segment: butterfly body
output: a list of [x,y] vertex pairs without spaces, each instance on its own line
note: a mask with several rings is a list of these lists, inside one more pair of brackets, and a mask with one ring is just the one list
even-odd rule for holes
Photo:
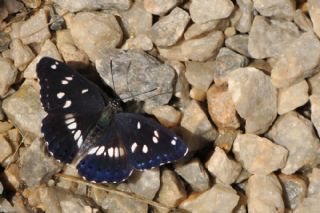
[[37,66],[37,73],[41,88],[40,92],[42,105],[48,114],[43,120],[41,129],[48,147],[49,152],[57,159],[64,163],[70,163],[77,159],[77,155],[82,157],[77,166],[78,171],[80,175],[89,180],[97,182],[119,182],[128,178],[134,169],[142,170],[160,166],[160,165],[174,161],[184,156],[188,152],[188,148],[178,136],[152,119],[138,114],[125,112],[123,110],[121,100],[112,98],[103,93],[99,88],[63,63],[47,57],[43,57],[39,62]]

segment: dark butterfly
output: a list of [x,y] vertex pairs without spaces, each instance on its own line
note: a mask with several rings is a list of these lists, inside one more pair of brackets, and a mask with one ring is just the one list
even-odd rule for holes
[[119,182],[128,178],[134,169],[143,170],[159,166],[176,160],[186,155],[188,151],[187,147],[181,139],[175,134],[152,119],[138,114],[122,112],[122,104],[121,100],[111,98],[104,93],[101,89],[78,73],[74,71],[65,64],[48,57],[44,57],[39,62],[36,69],[41,88],[40,92],[42,105],[47,114],[43,120],[41,129],[49,151],[54,157],[64,163],[70,163],[80,156],[82,157],[77,166],[78,171],[80,175],[91,181],[100,182]]

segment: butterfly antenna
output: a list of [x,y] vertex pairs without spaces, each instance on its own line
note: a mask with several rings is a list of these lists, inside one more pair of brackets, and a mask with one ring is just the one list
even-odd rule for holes
[[128,97],[122,98],[123,102],[125,100],[133,99],[132,98],[140,96],[145,94],[151,92],[158,90],[158,88],[153,88],[153,89],[143,92],[139,94],[134,95],[130,92],[131,95]]
[[112,63],[113,62],[111,58],[110,63],[110,67],[112,82],[112,88],[116,93],[115,87],[113,75],[113,71],[111,70],[113,70]]

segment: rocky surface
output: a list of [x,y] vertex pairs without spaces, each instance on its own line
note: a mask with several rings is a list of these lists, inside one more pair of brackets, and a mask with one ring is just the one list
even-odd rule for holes
[[[161,213],[185,211],[199,213],[291,212],[296,213],[319,212],[320,186],[320,68],[320,4],[318,0],[108,0],[51,1],[30,0],[5,0],[0,2],[0,212],[83,212],[140,213],[157,212]],[[107,85],[123,100],[126,112],[143,113],[155,118],[162,125],[178,134],[188,146],[190,152],[184,158],[170,164],[144,171],[136,171],[126,180],[120,183],[104,184],[71,181],[55,175],[59,173],[80,179],[76,166],[82,155],[69,164],[60,163],[51,157],[42,138],[41,122],[46,114],[41,107],[36,67],[40,59],[46,56],[65,62],[110,95]],[[68,109],[62,107],[54,116],[64,120]],[[129,163],[135,158],[129,152],[125,152]],[[69,87],[56,86],[68,95]],[[144,138],[142,142],[149,146],[150,140]],[[84,103],[82,113],[88,113]],[[143,138],[148,137],[149,132],[143,132]],[[160,146],[165,137],[160,135]],[[82,123],[77,121],[77,126],[82,127]],[[132,128],[132,134],[139,134]],[[58,129],[64,126],[53,126]]]

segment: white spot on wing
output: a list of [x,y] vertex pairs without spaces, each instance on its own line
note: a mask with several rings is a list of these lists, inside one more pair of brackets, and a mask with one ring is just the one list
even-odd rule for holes
[[152,139],[154,143],[158,143],[158,138],[154,136],[153,137]]
[[72,130],[70,129],[76,129],[77,125],[77,124],[78,123],[74,122],[68,125],[68,129]]
[[65,77],[65,79],[69,81],[73,80],[73,77]]
[[98,147],[91,148],[88,153],[90,155],[96,153],[96,151],[97,151],[99,147],[97,146]]
[[79,130],[77,130],[74,135],[74,139],[77,140],[78,140],[78,139],[81,135],[81,131]]
[[73,114],[68,113],[68,114],[65,115],[65,119],[73,118],[74,117]]
[[131,152],[134,153],[137,147],[137,143],[135,141],[131,146]]
[[57,66],[58,65],[55,64],[51,65],[51,68],[55,70],[56,68],[57,70]]
[[115,158],[118,158],[119,156],[119,149],[120,148],[116,147],[115,146],[114,153]]
[[69,82],[67,80],[63,80],[60,82],[64,85],[68,84]]
[[115,148],[111,147],[108,149],[108,153],[109,157],[113,157],[114,151],[114,149]]
[[173,139],[171,142],[172,145],[176,145],[176,140]]
[[138,120],[137,125],[137,129],[141,129],[141,124]]
[[59,64],[56,60],[55,64],[58,65]]
[[124,149],[121,147],[119,147],[119,155],[122,156],[124,155]]
[[67,100],[64,105],[63,108],[67,108],[70,107],[72,102],[69,100]]
[[158,138],[159,138],[159,134],[157,130],[154,130],[154,135]]
[[142,153],[147,153],[148,152],[148,148],[147,145],[143,145],[142,151],[144,152]]
[[73,123],[75,120],[75,118],[70,118],[66,120],[65,123],[68,124]]
[[87,90],[89,89],[84,89],[80,92],[83,94],[89,91]]
[[105,148],[105,146],[100,146],[96,153],[97,156],[98,154],[98,156],[102,154],[104,152]]
[[65,95],[65,93],[63,92],[59,92],[58,94],[57,92],[57,97],[60,99],[64,97]]

